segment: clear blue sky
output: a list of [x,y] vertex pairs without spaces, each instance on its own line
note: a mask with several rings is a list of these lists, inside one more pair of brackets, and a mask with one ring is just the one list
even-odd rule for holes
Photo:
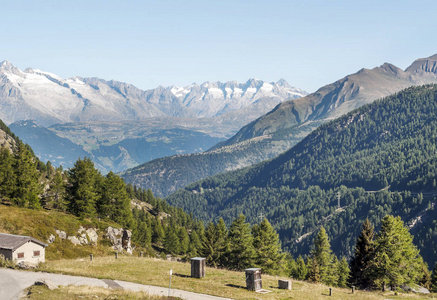
[[401,0],[391,1],[329,1],[323,0],[289,1],[225,0],[207,1],[169,1],[165,0],[145,1],[88,1],[0,0],[0,61],[7,59],[20,68],[32,67],[57,74],[65,78],[77,75],[85,77],[94,76],[131,83],[142,89],[154,88],[159,85],[187,85],[193,82],[238,80],[243,81],[254,77],[269,81],[274,81],[283,78],[293,85],[311,92],[322,86],[356,71],[363,67],[370,68],[390,62],[404,69],[416,58],[426,57],[437,53],[437,34],[436,29],[437,1],[405,1]]

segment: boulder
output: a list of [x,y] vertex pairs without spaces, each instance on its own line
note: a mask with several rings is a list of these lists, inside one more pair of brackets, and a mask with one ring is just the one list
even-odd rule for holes
[[22,261],[20,262],[16,265],[16,266],[21,269],[26,270],[35,269],[36,267],[35,265],[27,262]]
[[105,231],[105,237],[108,238],[111,242],[113,249],[117,251],[121,251],[125,250],[127,253],[132,254],[131,240],[131,236],[132,234],[130,230],[128,230],[121,228],[120,229],[109,226]]
[[47,287],[49,290],[53,290],[58,288],[58,286],[56,285],[51,281],[47,279],[40,279],[36,281],[35,281],[34,285],[39,286],[37,285],[42,285]]
[[98,234],[96,229],[92,228],[90,228],[86,230],[87,237],[88,235],[89,243],[92,245],[97,245],[98,238]]
[[75,236],[68,236],[68,238],[67,239],[71,241],[74,245],[81,245],[81,243],[79,239]]
[[55,235],[51,234],[48,239],[47,242],[48,244],[52,244],[55,240],[56,236],[55,238]]
[[65,231],[56,230],[55,232],[56,232],[58,236],[62,239],[67,239],[67,235]]

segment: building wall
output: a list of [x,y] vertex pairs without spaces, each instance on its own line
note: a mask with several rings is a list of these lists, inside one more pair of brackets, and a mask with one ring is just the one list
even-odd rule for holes
[[0,250],[0,254],[4,255],[5,259],[10,259],[8,260],[12,259],[12,252],[11,250],[1,249]]
[[[45,262],[45,248],[42,246],[31,241],[28,242],[24,244],[13,252],[13,257],[12,259],[16,261],[18,263],[22,261],[29,263],[36,264],[40,262]],[[34,251],[40,251],[40,255],[38,256],[34,256]],[[23,258],[19,258],[19,253],[24,253],[24,257]]]

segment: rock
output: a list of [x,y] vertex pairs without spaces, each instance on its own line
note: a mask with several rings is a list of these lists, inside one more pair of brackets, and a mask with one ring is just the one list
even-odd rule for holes
[[65,231],[56,230],[57,235],[62,239],[67,239],[67,235]]
[[80,226],[77,232],[80,234],[83,234],[81,233],[85,231],[84,227]]
[[36,266],[30,263],[29,263],[22,261],[20,262],[16,265],[16,266],[21,269],[26,270],[35,269],[36,267]]
[[81,234],[78,238],[78,239],[81,245],[87,245],[88,243],[88,239],[86,233]]
[[96,245],[98,240],[98,234],[95,228],[90,228],[86,230],[86,233],[89,239],[90,244],[92,245]]
[[34,285],[38,286],[41,285],[45,286],[50,290],[58,289],[58,286],[56,285],[51,281],[47,279],[40,279],[36,281],[35,281]]
[[55,238],[55,235],[51,234],[48,239],[48,241],[47,239],[48,244],[52,244],[55,240],[56,236]]
[[68,237],[67,239],[71,241],[74,245],[81,245],[81,243],[77,237],[73,236],[68,236]]
[[127,253],[132,254],[131,239],[132,234],[131,231],[127,230],[125,230],[123,231],[122,242],[122,246],[124,250],[126,250]]
[[127,253],[132,254],[131,240],[131,236],[132,234],[130,230],[123,229],[123,228],[119,229],[109,226],[105,231],[105,237],[109,239],[111,242],[114,250],[119,251],[125,250]]

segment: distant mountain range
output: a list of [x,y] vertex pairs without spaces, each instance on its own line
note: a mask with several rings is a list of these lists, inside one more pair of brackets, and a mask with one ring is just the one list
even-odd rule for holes
[[195,84],[185,87],[159,87],[155,89],[143,91],[130,84],[96,78],[88,78],[76,77],[65,79],[51,73],[29,68],[23,71],[4,60],[0,65],[0,118],[22,137],[43,160],[48,159],[55,165],[62,164],[67,167],[80,156],[86,155],[91,157],[102,172],[114,171],[118,172],[156,158],[177,154],[192,153],[206,150],[218,142],[233,135],[244,125],[271,110],[280,102],[304,96],[306,92],[290,86],[285,80],[269,83],[256,79],[251,79],[244,83],[233,81],[222,83],[218,82]]
[[316,92],[301,98],[282,102],[271,111],[243,127],[239,132],[229,139],[216,145],[210,150],[202,153],[161,158],[128,170],[121,175],[125,180],[139,186],[152,188],[154,193],[161,196],[165,196],[190,183],[223,172],[233,170],[275,157],[297,143],[320,125],[363,105],[397,92],[411,86],[437,82],[437,54],[430,57],[416,60],[404,71],[393,65],[388,63],[372,69],[362,69],[335,82],[320,88]]
[[156,117],[207,118],[215,117],[247,107],[265,99],[269,99],[278,103],[288,99],[293,99],[306,95],[304,91],[292,87],[284,80],[280,80],[276,83],[269,83],[255,79],[251,79],[244,83],[233,81],[222,83],[218,82],[212,83],[206,82],[200,85],[195,84],[185,87],[179,87],[173,86],[165,88],[161,86],[155,89],[143,91],[130,84],[114,81],[108,81],[97,78],[88,78],[76,77],[64,79],[54,74],[34,69],[28,68],[23,71],[4,60],[0,65],[0,119],[8,124],[21,120],[31,119],[44,126],[49,126],[54,124],[72,122],[101,121],[109,122],[131,120],[140,120]]

